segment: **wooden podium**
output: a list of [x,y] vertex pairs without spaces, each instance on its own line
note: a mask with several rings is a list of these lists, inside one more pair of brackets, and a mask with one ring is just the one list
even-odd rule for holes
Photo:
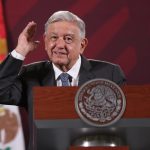
[[[121,88],[125,95],[127,103],[125,112],[122,117],[119,121],[112,125],[107,127],[95,128],[83,122],[79,117],[75,109],[74,98],[79,87],[35,87],[34,90],[33,115],[34,121],[36,126],[35,131],[35,137],[34,142],[38,150],[42,149],[63,150],[130,150],[150,150],[150,85],[141,85],[137,86],[131,85],[127,85]],[[87,147],[76,146],[72,144],[74,140],[82,136],[91,135],[95,134],[115,135],[121,137],[124,141],[124,145],[117,147],[91,147],[87,148]]]

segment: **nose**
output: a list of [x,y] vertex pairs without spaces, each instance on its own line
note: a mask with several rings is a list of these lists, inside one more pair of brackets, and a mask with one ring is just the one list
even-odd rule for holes
[[62,48],[63,47],[64,49],[65,43],[65,42],[63,38],[61,37],[59,37],[56,42],[57,47]]

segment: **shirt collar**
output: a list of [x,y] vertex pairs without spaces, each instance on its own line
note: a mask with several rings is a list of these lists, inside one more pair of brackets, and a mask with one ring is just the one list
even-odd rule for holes
[[[81,57],[80,54],[78,59],[71,69],[67,72],[65,73],[67,73],[72,77],[75,79],[78,77],[79,72],[81,64]],[[54,69],[55,75],[55,80],[57,80],[60,74],[63,73],[56,65],[52,63]]]

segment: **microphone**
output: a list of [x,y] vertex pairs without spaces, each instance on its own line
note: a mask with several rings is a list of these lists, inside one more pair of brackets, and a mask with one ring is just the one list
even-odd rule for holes
[[71,87],[72,80],[72,76],[71,77],[70,74],[68,79]]

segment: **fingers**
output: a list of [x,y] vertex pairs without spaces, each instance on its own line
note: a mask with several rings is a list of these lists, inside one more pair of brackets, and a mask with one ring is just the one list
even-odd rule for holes
[[32,40],[34,35],[35,35],[37,24],[33,21],[29,22],[28,24],[23,31],[23,32],[25,35],[28,41]]
[[41,42],[39,41],[34,41],[35,44],[39,44]]
[[18,41],[18,43],[15,50],[22,55],[25,56],[30,52],[34,50],[39,44],[39,41],[35,41],[33,38],[35,34],[37,25],[34,21],[30,21],[32,22],[29,22],[22,32],[19,36]]
[[34,41],[34,48],[38,48],[37,47],[40,43],[40,41]]
[[36,30],[37,24],[33,22],[32,21],[27,31],[28,37],[27,36],[28,40],[31,40],[35,34]]

